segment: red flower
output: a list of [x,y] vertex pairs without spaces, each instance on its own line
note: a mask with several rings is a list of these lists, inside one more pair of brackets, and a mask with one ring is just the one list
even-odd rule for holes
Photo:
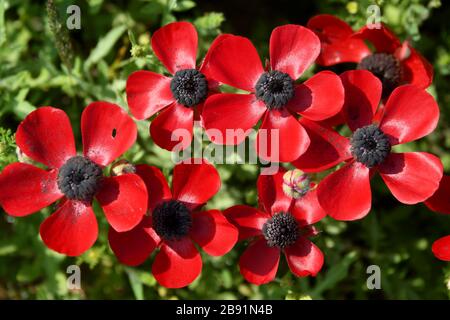
[[341,77],[346,92],[345,103],[343,109],[344,116],[353,132],[351,139],[344,138],[330,129],[314,124],[309,123],[305,126],[312,137],[312,147],[301,157],[294,162],[297,167],[306,171],[319,171],[330,168],[343,161],[347,161],[344,166],[324,179],[318,186],[318,194],[319,202],[327,213],[338,220],[353,220],[363,218],[371,209],[371,199],[370,178],[378,171],[394,196],[402,203],[413,204],[424,201],[432,195],[437,189],[443,173],[443,169],[440,159],[428,153],[418,152],[397,153],[391,152],[391,147],[419,139],[431,133],[436,127],[439,117],[439,108],[432,96],[425,91],[412,85],[404,85],[395,89],[387,101],[382,115],[374,117],[381,95],[382,86],[380,81],[368,71],[363,70],[345,71]]
[[[212,89],[217,88],[217,83],[204,75],[202,66],[196,69],[196,63],[198,36],[194,26],[187,22],[175,22],[162,27],[154,33],[151,42],[154,53],[173,76],[168,77],[149,71],[136,71],[128,78],[126,86],[127,99],[131,112],[138,120],[147,119],[160,112],[158,116],[151,122],[150,133],[155,143],[162,148],[172,150],[177,144],[182,143],[182,148],[189,146],[192,140],[192,135],[195,112],[200,113],[205,99]],[[176,136],[172,136],[175,129],[185,129],[189,136]]]
[[148,190],[152,190],[149,195],[148,204],[150,215],[146,216],[138,226],[129,232],[118,232],[111,227],[109,233],[109,242],[112,249],[120,261],[126,265],[135,266],[143,263],[157,247],[161,247],[152,266],[152,272],[158,282],[162,285],[169,288],[179,288],[189,285],[200,275],[202,267],[202,259],[193,242],[197,243],[208,254],[214,256],[222,256],[232,249],[238,238],[238,231],[223,215],[219,210],[213,210],[201,211],[201,207],[220,190],[220,178],[218,172],[212,165],[203,162],[199,164],[179,164],[175,166],[173,174],[172,192],[160,170],[155,167],[140,164],[136,168],[136,172],[144,181]]
[[282,169],[274,175],[260,175],[257,182],[260,210],[243,205],[234,206],[226,210],[225,215],[239,228],[239,240],[251,239],[250,245],[241,256],[239,264],[241,273],[246,280],[257,285],[268,283],[274,279],[277,271],[281,252],[285,255],[289,267],[293,274],[300,277],[309,276],[315,276],[321,269],[324,260],[323,252],[307,238],[316,234],[313,224],[321,220],[326,215],[317,202],[316,188],[311,190],[303,196],[295,199],[283,191],[283,176],[286,171]]
[[[383,82],[383,97],[387,98],[394,88],[403,84],[413,84],[423,89],[427,88],[432,82],[433,74],[433,69],[429,62],[406,41],[402,43],[385,25],[381,24],[379,29],[367,26],[355,33],[347,23],[331,15],[319,15],[309,19],[308,26],[321,38],[322,50],[317,61],[320,65],[328,66],[345,62],[353,62],[358,63],[358,69],[365,69],[374,73]],[[375,51],[371,52],[362,40],[367,40],[375,47]]]
[[111,177],[103,177],[102,169],[124,153],[135,141],[137,132],[136,126],[131,118],[117,105],[105,102],[94,102],[84,109],[81,120],[81,129],[83,141],[83,155],[77,155],[71,125],[68,117],[62,110],[50,107],[41,107],[29,114],[18,127],[16,135],[16,142],[21,151],[32,159],[45,165],[48,169],[42,169],[33,165],[18,162],[8,165],[0,175],[0,202],[4,210],[12,216],[25,216],[40,210],[58,200],[62,199],[58,205],[58,209],[41,224],[40,232],[43,242],[51,249],[70,256],[80,255],[91,247],[97,238],[98,230],[97,222],[92,207],[92,198],[96,198],[103,209],[109,224],[118,231],[128,231],[139,223],[146,211],[147,201],[147,191],[143,182],[137,175],[133,174]]
[[[433,196],[428,199],[425,203],[431,210],[441,213],[446,214],[450,214],[450,176],[443,176],[438,189]],[[441,238],[434,242],[432,249],[435,256],[440,259],[446,261],[450,261],[450,235]]]
[[[297,158],[306,150],[310,142],[307,134],[295,115],[297,113],[310,120],[321,120],[331,117],[340,111],[344,99],[343,88],[338,76],[328,71],[320,72],[302,84],[297,85],[294,81],[300,77],[308,67],[312,65],[320,51],[320,41],[311,31],[301,26],[293,25],[285,25],[274,29],[270,39],[270,66],[264,69],[255,47],[247,38],[231,35],[220,35],[213,44],[205,69],[205,73],[218,81],[249,92],[251,94],[234,94],[226,93],[213,95],[207,99],[201,116],[210,139],[219,144],[240,144],[262,117],[261,129],[267,130],[267,145],[259,130],[257,145],[259,156],[271,161],[289,162]],[[279,129],[279,155],[271,148],[272,133],[271,129]],[[241,134],[226,140],[228,129],[240,130]]]

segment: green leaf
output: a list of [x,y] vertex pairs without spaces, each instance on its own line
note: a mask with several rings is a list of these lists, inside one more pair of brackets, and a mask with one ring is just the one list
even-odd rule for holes
[[211,13],[207,13],[203,16],[198,18],[194,21],[195,26],[200,29],[210,29],[208,30],[219,28],[221,25],[225,20],[223,13],[213,12],[209,12]]
[[143,284],[137,272],[131,268],[126,268],[126,270],[130,283],[135,299],[140,300],[144,300]]
[[189,10],[196,6],[196,4],[194,1],[190,0],[183,0],[181,1],[176,1],[171,9],[174,11],[178,12],[185,11]]
[[5,0],[0,0],[0,46],[4,43],[6,42],[6,38],[5,19],[5,12],[6,8]]
[[114,28],[107,33],[106,36],[102,37],[97,44],[97,45],[91,52],[85,64],[85,68],[87,69],[93,64],[97,63],[108,54],[115,44],[120,38],[127,28],[127,27],[122,25]]

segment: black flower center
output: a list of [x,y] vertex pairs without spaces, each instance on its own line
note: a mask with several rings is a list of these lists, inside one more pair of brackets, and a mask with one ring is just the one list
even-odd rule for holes
[[187,235],[191,229],[192,223],[191,211],[181,202],[176,200],[170,200],[160,203],[154,210],[152,215],[153,227],[157,234],[164,239],[169,240],[178,240]]
[[351,151],[356,160],[370,168],[380,164],[387,158],[391,150],[391,145],[387,136],[375,125],[369,125],[364,127],[363,127],[356,130],[351,138]]
[[66,161],[66,162],[59,170],[57,182],[59,188],[66,197],[70,199],[86,201],[91,201],[98,189],[101,180],[103,176],[102,173],[102,169],[94,162],[82,156],[75,156]]
[[385,53],[375,53],[362,59],[356,68],[367,70],[371,72],[381,80],[383,87],[383,98],[388,97],[393,90],[400,84],[401,76],[401,69],[399,60],[394,57],[393,55]]
[[208,91],[208,84],[206,78],[202,73],[195,69],[184,69],[176,72],[171,81],[170,88],[176,100],[181,104],[190,107],[194,106],[206,99]]
[[265,103],[268,109],[279,109],[286,105],[290,99],[294,96],[294,82],[291,77],[287,74],[282,72],[276,71],[270,71],[262,74],[257,82],[255,87],[256,91],[256,97]]
[[284,248],[289,246],[295,243],[298,238],[299,234],[299,229],[298,224],[296,220],[290,213],[281,212],[272,216],[263,226],[262,231],[268,245],[272,247]]

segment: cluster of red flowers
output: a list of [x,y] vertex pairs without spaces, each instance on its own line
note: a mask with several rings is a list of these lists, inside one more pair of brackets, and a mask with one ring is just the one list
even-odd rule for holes
[[[83,153],[77,154],[69,117],[61,110],[44,106],[28,115],[18,127],[16,135],[17,146],[31,161],[9,164],[0,175],[0,204],[10,216],[27,216],[55,202],[55,212],[43,221],[40,230],[42,240],[51,249],[70,256],[77,256],[89,249],[96,241],[98,229],[92,206],[94,197],[102,208],[110,225],[109,236],[110,247],[120,262],[132,266],[140,265],[158,248],[152,271],[158,282],[167,287],[176,288],[188,285],[201,274],[202,260],[197,246],[211,256],[224,256],[239,241],[250,241],[240,260],[239,266],[244,279],[255,284],[268,283],[276,277],[281,252],[285,255],[289,267],[295,276],[314,276],[322,269],[324,254],[310,239],[319,233],[313,225],[328,215],[337,220],[354,220],[363,218],[371,209],[370,180],[377,171],[396,199],[405,204],[425,203],[432,210],[450,214],[450,177],[443,177],[443,166],[438,158],[426,152],[394,153],[395,146],[422,138],[435,130],[439,117],[439,108],[432,96],[424,90],[432,83],[432,69],[428,62],[406,42],[402,43],[383,25],[379,28],[364,27],[356,33],[344,22],[331,15],[312,17],[307,26],[287,25],[275,28],[269,38],[270,58],[263,65],[256,49],[247,38],[228,34],[218,36],[197,68],[197,32],[191,23],[177,22],[166,25],[154,33],[151,43],[154,53],[172,76],[168,77],[149,71],[137,71],[129,76],[126,87],[128,105],[133,116],[140,120],[157,115],[151,123],[150,134],[157,146],[170,150],[181,143],[183,149],[191,144],[194,120],[198,119],[206,131],[213,129],[224,134],[209,136],[216,144],[239,144],[246,138],[245,134],[230,141],[222,139],[230,128],[248,132],[262,120],[259,129],[267,129],[269,135],[276,129],[279,139],[277,145],[264,145],[258,135],[256,146],[257,154],[266,160],[292,164],[297,169],[289,170],[281,168],[274,174],[263,171],[257,181],[259,208],[237,205],[223,211],[201,209],[221,188],[220,176],[214,166],[203,159],[177,164],[174,169],[171,189],[160,169],[149,165],[114,162],[134,144],[137,132],[133,119],[118,106],[107,102],[94,102],[84,109],[81,120]],[[328,70],[319,72],[304,82],[297,81],[314,62],[324,67],[345,62],[358,63],[356,68],[338,75]],[[432,250],[439,259],[450,260],[450,235],[435,242]],[[321,172],[342,165],[319,183],[311,182],[308,173]],[[183,128],[191,134],[187,140],[173,141],[172,132]],[[224,93],[219,90],[222,83],[248,93]],[[347,125],[351,132],[349,137],[342,136],[337,130]],[[111,176],[104,176],[104,168],[112,164]],[[121,170],[114,170],[119,163]]]

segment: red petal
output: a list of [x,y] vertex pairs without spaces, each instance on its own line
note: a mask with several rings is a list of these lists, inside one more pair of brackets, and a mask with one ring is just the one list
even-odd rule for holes
[[83,151],[85,155],[98,164],[102,166],[106,166],[120,156],[132,146],[136,139],[137,135],[137,130],[136,125],[130,116],[121,108],[114,104],[106,102],[93,102],[84,109],[81,119],[81,127],[83,143]]
[[32,165],[17,162],[11,164],[4,168],[0,176],[0,203],[2,207],[9,215],[16,216],[25,216],[46,207],[63,196],[57,185],[57,170],[47,171]]
[[441,213],[450,214],[450,176],[442,176],[438,190],[424,203],[432,210]]
[[262,124],[258,132],[257,141],[257,151],[259,156],[265,160],[273,162],[290,162],[296,159],[305,152],[311,142],[306,131],[295,117],[285,109],[279,110],[270,110],[265,116]]
[[230,208],[229,208],[224,211],[224,215],[239,229],[239,241],[248,239],[249,238],[262,235],[261,231],[264,224],[271,216],[267,213],[259,210],[245,205],[236,205]]
[[211,198],[219,191],[221,184],[220,176],[214,166],[201,159],[202,163],[197,163],[198,159],[191,159],[192,164],[182,163],[175,166],[173,173],[172,189],[174,198],[190,205],[194,208],[206,203]]
[[324,66],[329,66],[340,63],[348,62],[352,62],[356,63],[360,62],[363,58],[371,53],[369,49],[366,45],[363,40],[351,37],[353,31],[347,23],[333,15],[323,14],[312,17],[308,22],[307,26],[314,31],[321,41],[321,52],[317,60],[317,63]]
[[64,111],[51,107],[41,107],[32,112],[22,121],[17,130],[16,135],[16,142],[18,147],[28,156],[34,160],[42,163],[51,168],[59,168],[70,158],[76,155],[75,143],[69,118]]
[[320,125],[315,122],[302,118],[300,122],[307,132],[311,142],[309,147],[306,152],[292,163],[296,167],[306,172],[319,172],[330,168],[352,157],[350,151],[350,146],[349,139],[342,136],[332,129]]
[[245,250],[240,259],[239,263],[241,275],[249,282],[258,285],[264,284],[270,282],[275,278],[279,263],[280,257],[280,249],[273,247],[268,247],[264,238],[261,238],[253,243]]
[[351,130],[354,131],[359,128],[371,124],[381,99],[382,88],[382,84],[380,80],[370,72],[366,70],[352,70],[344,72],[340,75],[345,91],[345,101],[343,109],[343,113],[347,123]]
[[258,198],[260,207],[267,213],[274,214],[280,212],[286,212],[290,209],[293,199],[284,193],[282,188],[283,184],[283,176],[286,171],[284,168],[280,168],[278,172],[270,175],[265,173],[264,170],[259,176],[257,182]]
[[139,225],[129,231],[123,232],[118,232],[110,227],[108,235],[109,243],[112,250],[121,263],[131,266],[136,266],[142,264],[150,255],[160,243],[160,239],[151,226],[151,217],[145,216]]
[[40,227],[40,234],[42,239],[46,246],[55,251],[70,256],[79,256],[89,249],[96,241],[98,233],[98,227],[95,215],[90,205],[79,201],[68,200],[54,213],[44,220]]
[[439,259],[445,261],[450,261],[450,235],[441,238],[434,242],[432,246],[432,250],[435,256]]
[[208,98],[204,106],[202,114],[202,119],[208,136],[214,143],[219,144],[237,145],[244,141],[252,129],[267,110],[264,104],[256,99],[253,94],[226,94],[217,94]]
[[272,70],[280,71],[289,74],[291,78],[295,80],[299,78],[309,66],[313,64],[320,52],[320,40],[313,32],[306,28],[298,25],[291,24],[278,27],[273,30],[270,39],[270,60]]
[[323,219],[327,214],[323,208],[319,205],[317,194],[317,189],[312,189],[304,196],[295,200],[294,204],[291,210],[292,213],[299,222],[303,225],[311,225]]
[[165,66],[169,72],[173,74],[177,71],[184,69],[196,69],[196,61],[198,38],[197,32],[195,28],[191,23],[185,22],[173,22],[162,27],[155,32],[151,40],[153,49],[156,55]]
[[136,166],[136,174],[142,179],[146,186],[148,193],[148,209],[150,212],[163,200],[167,200],[172,198],[171,191],[167,182],[162,172],[157,168],[153,166],[143,164]]
[[162,285],[168,288],[179,288],[187,286],[191,283],[200,275],[202,267],[202,260],[198,251],[189,238],[184,238],[178,241],[165,241],[162,246],[161,250],[157,255],[152,267],[152,272],[157,281]]
[[401,144],[419,139],[429,134],[436,128],[439,118],[439,108],[436,102],[432,96],[424,90],[418,88],[412,85],[406,85],[396,88],[390,96],[386,104],[383,117],[380,124],[380,129],[386,134],[391,136],[393,144]]
[[363,218],[371,210],[371,193],[369,175],[369,169],[359,162],[352,162],[326,177],[318,186],[318,200],[323,209],[332,217],[337,220],[355,220]]
[[419,53],[413,48],[409,45],[410,55],[406,60],[401,61],[401,65],[403,66],[403,80],[408,83],[415,85],[422,89],[426,89],[431,85],[433,78],[433,66]]
[[133,73],[127,78],[126,88],[127,100],[131,113],[139,120],[146,119],[150,117],[167,106],[173,103],[175,100],[170,89],[170,83],[172,79],[153,72],[140,70]]
[[210,210],[208,211],[198,212],[193,214],[193,222],[191,232],[191,238],[207,253],[212,256],[222,256],[229,252],[233,248],[237,241],[238,237],[238,231],[236,227],[229,222],[219,210]]
[[295,244],[285,249],[285,254],[289,267],[293,274],[299,277],[312,276],[316,276],[321,269],[324,262],[324,258],[323,254],[320,249],[309,240],[303,237],[300,237]]
[[436,157],[428,153],[416,152],[408,153],[391,153],[384,163],[379,166],[379,171],[384,181],[392,193],[400,202],[408,204],[414,204],[422,202],[431,197],[438,188],[443,174],[443,167],[441,161]]
[[148,196],[145,184],[139,176],[135,174],[125,174],[119,176],[104,178],[101,188],[96,197],[103,209],[106,217],[109,223],[116,231],[121,232],[128,231],[135,227],[141,220],[147,209]]
[[174,103],[158,115],[151,124],[150,129],[150,133],[155,143],[162,148],[171,151],[177,146],[177,150],[182,150],[186,148],[191,144],[194,121],[194,113],[193,109],[184,106],[177,103]]
[[387,27],[382,24],[380,28],[374,28],[370,29],[369,27],[365,26],[359,31],[354,34],[354,37],[357,38],[367,40],[373,44],[377,52],[391,53],[392,54],[395,52],[397,48],[401,47],[401,44],[399,40]]
[[252,92],[256,83],[261,75],[264,71],[261,61],[256,49],[248,38],[226,34],[220,36],[216,39],[213,47],[209,51],[209,59],[207,63],[204,67],[205,73],[210,77],[218,81],[240,89]]

